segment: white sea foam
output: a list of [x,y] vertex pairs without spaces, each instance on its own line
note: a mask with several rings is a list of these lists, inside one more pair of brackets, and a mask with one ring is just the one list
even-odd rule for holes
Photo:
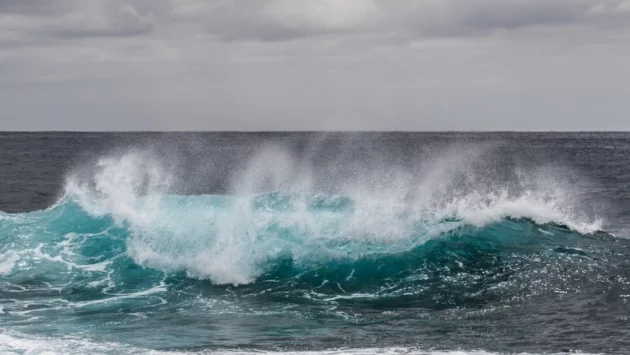
[[[490,352],[481,350],[461,350],[443,351],[401,347],[397,348],[382,348],[334,349],[318,351],[285,351],[281,352],[259,351],[236,351],[232,350],[226,351],[216,350],[180,351],[163,351],[144,349],[114,342],[96,342],[85,339],[81,339],[74,337],[67,337],[59,338],[34,336],[16,332],[0,330],[0,354],[55,355],[59,354],[70,355],[104,355],[115,354],[138,355],[204,355],[208,354],[237,355],[263,354],[268,355],[340,355],[344,354],[377,355],[394,355],[398,354],[421,355],[502,355],[507,353]],[[509,355],[539,355],[536,353],[518,353],[510,352]],[[583,355],[603,355],[595,354],[579,353]],[[546,352],[545,355],[555,355]]]
[[114,295],[113,297],[89,301],[79,302],[68,304],[72,307],[80,308],[97,304],[101,304],[117,302],[121,300],[129,299],[133,299],[137,298],[144,297],[167,291],[167,288],[163,283],[159,285],[146,290],[131,293]]
[[20,257],[18,253],[11,251],[0,255],[0,275],[7,275],[12,272],[14,268],[20,259]]

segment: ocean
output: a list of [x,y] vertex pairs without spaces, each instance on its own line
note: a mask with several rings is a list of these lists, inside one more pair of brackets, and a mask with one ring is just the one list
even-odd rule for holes
[[554,354],[629,354],[630,346],[630,133],[73,133],[0,133],[0,354],[415,354],[438,355]]

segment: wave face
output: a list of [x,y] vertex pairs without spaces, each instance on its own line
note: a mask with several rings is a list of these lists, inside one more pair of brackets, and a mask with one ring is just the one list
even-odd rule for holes
[[[258,158],[242,172],[229,195],[184,195],[172,193],[173,178],[164,165],[145,151],[104,157],[89,169],[70,174],[63,199],[47,210],[16,214],[0,214],[0,319],[0,350],[35,353],[41,344],[58,344],[78,336],[93,342],[123,343],[131,349],[215,349],[253,348],[276,350],[279,339],[290,349],[353,347],[420,345],[436,350],[463,347],[477,348],[480,335],[466,339],[467,328],[492,329],[492,337],[511,337],[495,326],[518,316],[520,329],[545,339],[550,352],[567,348],[566,326],[580,326],[582,310],[604,299],[613,306],[594,310],[601,316],[601,330],[625,323],[630,286],[627,265],[630,243],[603,232],[601,220],[584,216],[557,183],[528,174],[509,184],[489,183],[471,169],[458,173],[443,167],[414,185],[417,176],[396,176],[338,188],[344,193],[318,193],[302,175],[292,176],[286,171],[297,171],[290,159],[273,149],[265,153],[279,159],[283,169],[271,169]],[[537,326],[539,314],[554,314],[558,321],[543,330]],[[497,342],[494,351],[511,351],[513,344]],[[570,340],[569,348],[594,350],[576,340]],[[28,335],[45,333],[47,341]],[[558,313],[558,297],[566,299]],[[356,329],[343,333],[350,324]]]

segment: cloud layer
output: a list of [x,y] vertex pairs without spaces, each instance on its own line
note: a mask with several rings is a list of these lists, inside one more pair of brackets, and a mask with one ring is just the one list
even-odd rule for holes
[[625,119],[630,57],[630,0],[210,0],[3,0],[0,5],[0,103],[4,108],[0,129],[444,129],[630,129]]
[[214,35],[223,40],[285,40],[331,34],[356,33],[402,36],[411,40],[437,36],[478,35],[500,30],[512,30],[535,26],[557,26],[578,25],[596,27],[626,27],[630,22],[630,0],[620,0],[399,0],[264,0],[250,1],[228,0],[82,0],[57,0],[52,2],[44,0],[5,0],[0,5],[2,32],[20,32],[23,40],[31,36],[56,36],[63,40],[80,37],[127,36],[144,36],[176,32],[186,27],[193,33]]

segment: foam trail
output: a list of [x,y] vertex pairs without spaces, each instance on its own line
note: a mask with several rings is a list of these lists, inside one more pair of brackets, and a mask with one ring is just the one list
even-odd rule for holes
[[[0,333],[0,350],[5,354],[15,354],[19,353],[49,355],[57,354],[80,355],[100,355],[115,354],[138,355],[203,355],[207,354],[236,355],[262,354],[269,355],[335,355],[350,354],[373,355],[392,355],[399,354],[422,355],[504,355],[505,353],[482,351],[469,351],[459,350],[449,351],[423,350],[412,348],[383,348],[337,349],[317,351],[236,351],[231,350],[193,351],[162,351],[138,348],[116,343],[100,343],[87,340],[82,340],[70,338],[52,338],[29,336],[15,332]],[[513,355],[543,355],[532,353],[509,353]],[[547,353],[544,355],[558,355],[561,353]],[[597,354],[579,353],[583,355],[603,355]]]

